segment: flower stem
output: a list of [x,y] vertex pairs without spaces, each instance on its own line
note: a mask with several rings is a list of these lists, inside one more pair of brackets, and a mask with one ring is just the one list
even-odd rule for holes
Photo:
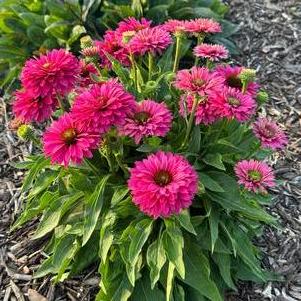
[[180,34],[179,36],[176,36],[176,50],[174,62],[173,69],[174,74],[177,70],[179,65],[180,55],[181,38]]
[[62,110],[64,112],[69,112],[70,110],[70,105],[67,99],[65,102],[64,100],[58,93],[56,94],[59,105],[59,106]]
[[124,173],[125,177],[128,177],[129,175],[129,168],[121,161],[120,154],[114,154],[115,156],[116,161],[118,165]]
[[[197,37],[197,46],[203,43],[205,36],[201,34],[200,33]],[[199,58],[197,57],[195,57],[195,61],[194,65],[196,66],[199,62]]]
[[150,51],[148,54],[148,81],[150,81],[152,76],[153,66],[153,57]]
[[191,132],[192,127],[195,115],[195,114],[197,107],[199,99],[196,97],[194,97],[194,99],[192,109],[188,123],[186,132],[184,140],[182,144],[182,148],[183,147],[187,144],[190,132]]
[[135,87],[138,91],[138,76],[137,72],[136,63],[134,57],[132,53],[130,53],[130,59],[132,66],[132,68],[134,76],[134,81]]

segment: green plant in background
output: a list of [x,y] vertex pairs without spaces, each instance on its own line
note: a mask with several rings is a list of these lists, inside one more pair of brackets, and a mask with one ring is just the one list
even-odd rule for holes
[[170,18],[187,19],[202,17],[209,17],[220,21],[223,27],[223,32],[213,37],[212,42],[225,44],[231,52],[235,52],[235,46],[229,38],[236,32],[237,26],[224,19],[228,7],[219,0],[189,0],[185,1],[167,0],[142,1],[138,0],[127,1],[75,0],[21,0],[1,0],[0,5],[0,88],[16,87],[16,82],[22,65],[28,57],[41,53],[53,48],[64,47],[77,53],[79,49],[79,38],[85,33],[98,40],[107,28],[114,28],[120,20],[130,16],[139,17],[143,16],[153,20],[156,24]]

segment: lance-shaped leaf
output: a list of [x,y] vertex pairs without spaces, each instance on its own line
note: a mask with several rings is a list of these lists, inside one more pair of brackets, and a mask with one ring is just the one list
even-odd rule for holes
[[95,228],[102,208],[104,199],[104,193],[105,187],[109,177],[109,175],[108,175],[101,179],[101,180],[96,187],[93,193],[89,199],[86,205],[84,226],[83,239],[82,245],[85,245],[89,239]]

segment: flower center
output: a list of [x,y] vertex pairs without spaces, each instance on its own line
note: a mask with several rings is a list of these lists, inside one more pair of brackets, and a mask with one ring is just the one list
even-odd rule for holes
[[143,124],[147,122],[150,116],[151,115],[147,112],[143,111],[142,112],[138,112],[134,114],[134,118],[138,124]]
[[252,170],[248,172],[249,179],[254,182],[258,182],[262,179],[262,175],[259,171],[255,170]]
[[228,86],[232,87],[233,88],[237,88],[241,89],[242,87],[242,83],[240,79],[236,76],[231,76],[227,78],[227,82]]
[[263,136],[265,136],[267,138],[273,138],[275,136],[276,132],[276,131],[272,126],[266,125],[264,129],[263,130],[263,134],[262,132]]
[[200,79],[194,79],[193,82],[193,84],[199,87],[203,86],[205,82],[204,80]]
[[66,130],[61,134],[61,136],[62,138],[67,145],[71,145],[75,143],[76,141],[76,137],[77,135],[75,129],[71,128]]
[[50,67],[48,66],[52,65],[48,62],[46,63],[45,63],[41,66],[44,66],[42,67],[46,69]]
[[172,181],[172,177],[170,173],[169,172],[164,170],[160,170],[155,174],[154,179],[155,183],[162,187],[166,186]]
[[228,99],[228,103],[233,106],[235,106],[235,107],[240,105],[240,100],[236,98],[232,97],[229,97]]

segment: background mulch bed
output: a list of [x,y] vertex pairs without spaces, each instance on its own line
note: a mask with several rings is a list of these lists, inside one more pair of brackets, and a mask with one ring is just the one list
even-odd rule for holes
[[[301,0],[290,1],[256,0],[233,0],[228,2],[231,7],[231,20],[240,25],[240,30],[235,39],[242,53],[235,58],[243,65],[257,68],[260,81],[270,94],[269,104],[261,113],[277,120],[283,125],[290,139],[290,145],[286,151],[273,155],[270,161],[282,183],[278,188],[273,189],[274,197],[273,203],[268,209],[271,214],[279,218],[282,228],[278,229],[266,227],[263,236],[255,243],[261,247],[263,254],[262,265],[281,276],[284,280],[263,285],[248,283],[240,283],[237,292],[228,295],[227,299],[232,301],[259,300],[294,301],[301,300],[301,135]],[[10,113],[6,101],[2,99],[0,103],[0,218],[0,300],[28,300],[32,301],[61,300],[93,300],[99,281],[96,273],[97,267],[93,267],[80,277],[73,278],[55,286],[51,284],[50,277],[36,280],[32,280],[32,273],[46,256],[42,250],[46,240],[31,241],[30,237],[36,226],[35,220],[14,233],[9,234],[9,228],[20,210],[19,188],[23,177],[23,172],[13,168],[10,164],[21,160],[25,156],[32,153],[32,146],[20,143],[8,128]],[[43,298],[39,293],[48,298]]]

